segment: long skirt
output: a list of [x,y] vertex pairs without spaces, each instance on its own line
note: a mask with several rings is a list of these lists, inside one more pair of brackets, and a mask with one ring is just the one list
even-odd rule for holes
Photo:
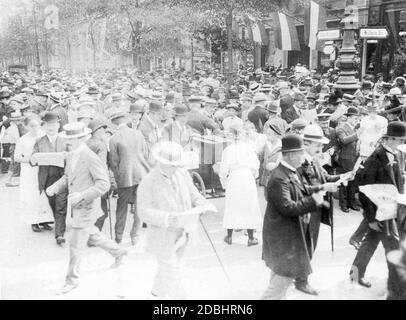
[[261,227],[262,221],[257,190],[255,179],[250,169],[246,168],[242,168],[231,171],[227,180],[225,200],[225,208],[223,220],[223,227],[227,229],[258,229]]

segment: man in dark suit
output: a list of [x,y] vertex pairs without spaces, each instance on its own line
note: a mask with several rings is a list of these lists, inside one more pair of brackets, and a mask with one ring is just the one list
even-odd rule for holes
[[281,299],[285,298],[288,289],[294,279],[303,278],[307,279],[308,275],[312,272],[310,261],[311,239],[305,231],[304,216],[317,210],[323,203],[323,196],[318,191],[309,196],[305,196],[306,189],[298,177],[296,169],[302,164],[304,152],[303,140],[299,135],[289,134],[282,138],[282,149],[283,159],[277,168],[272,173],[267,187],[268,201],[263,227],[263,250],[262,257],[266,264],[271,270],[271,276],[269,285],[262,298],[263,300]]
[[[52,112],[47,112],[44,116],[42,120],[44,122],[43,127],[45,131],[46,135],[40,138],[35,144],[33,154],[30,161],[33,166],[39,164],[35,157],[37,153],[63,152],[67,151],[65,139],[58,136],[58,132],[60,124],[58,115]],[[50,206],[53,212],[55,223],[55,235],[57,245],[62,245],[66,242],[64,237],[66,226],[67,202],[67,192],[62,192],[48,198]],[[64,174],[64,168],[53,166],[39,166],[38,176],[39,182],[39,191],[43,192],[51,185],[60,179]],[[42,227],[47,230],[53,230],[48,224],[43,224]]]
[[57,114],[60,120],[59,122],[60,126],[59,130],[60,132],[63,130],[63,126],[69,122],[68,115],[65,109],[62,104],[62,98],[60,94],[58,93],[53,93],[49,95],[50,101],[50,106],[48,110],[53,112]]
[[324,136],[330,141],[324,145],[322,150],[323,154],[325,154],[328,159],[329,156],[331,160],[328,164],[324,163],[323,166],[329,174],[333,174],[335,169],[337,165],[337,157],[336,159],[338,148],[338,144],[336,130],[330,126],[330,118],[331,114],[326,113],[322,113],[317,115],[317,122],[323,130]]
[[[329,143],[329,140],[325,137],[322,129],[317,124],[306,126],[304,132],[305,160],[297,170],[300,178],[305,187],[305,195],[309,196],[316,192],[322,191],[325,192],[336,192],[338,189],[338,185],[334,183],[341,178],[351,178],[350,174],[342,175],[330,175],[324,170],[319,162],[320,157],[322,153],[323,146]],[[311,241],[310,251],[309,253],[311,259],[317,246],[319,230],[321,222],[329,222],[329,217],[322,217],[326,211],[322,211],[322,208],[317,208],[317,210],[310,215],[309,219],[304,219],[305,230],[308,234]],[[308,278],[297,278],[295,281],[296,288],[308,294],[317,295],[317,292],[308,285]]]
[[213,134],[219,133],[220,129],[216,122],[207,116],[202,113],[201,106],[202,99],[197,96],[193,96],[189,98],[189,103],[190,111],[187,116],[187,125],[199,134],[203,135],[207,134],[207,130],[211,130]]
[[269,113],[265,108],[267,104],[268,100],[267,96],[263,93],[258,93],[253,97],[255,108],[248,113],[248,120],[252,122],[255,126],[258,133],[262,133],[264,124],[265,124],[269,117]]
[[[110,119],[114,125],[117,125],[117,130],[111,138],[109,143],[110,147],[109,158],[109,163],[114,174],[118,190],[118,196],[116,213],[115,236],[116,243],[121,243],[126,223],[128,204],[135,205],[137,188],[141,180],[150,171],[150,164],[147,159],[149,153],[146,142],[140,131],[129,128],[127,124],[126,113],[122,110],[118,109],[110,115]],[[133,207],[134,221],[130,234],[132,244],[135,245],[137,239],[140,222],[134,205]]]
[[[345,173],[353,170],[355,164],[359,156],[359,134],[356,127],[359,125],[359,113],[358,109],[354,107],[350,107],[345,115],[347,116],[347,121],[337,128],[336,130],[339,147],[338,161],[339,165],[338,169],[339,173]],[[360,207],[355,202],[356,187],[353,181],[348,183],[347,187],[340,187],[339,198],[339,204],[342,211],[348,213],[350,208],[356,211],[360,211]]]
[[305,96],[301,93],[299,92],[295,92],[294,95],[294,102],[293,106],[286,110],[285,117],[286,122],[289,124],[300,117],[301,115],[301,109],[303,108],[305,100]]
[[[364,169],[359,173],[359,185],[384,184],[392,184],[398,189],[399,193],[403,193],[404,180],[400,169],[397,151],[397,147],[406,142],[406,123],[398,121],[389,123],[386,135],[384,135],[382,142],[364,163]],[[374,253],[379,243],[382,242],[386,253],[398,249],[399,245],[398,236],[398,231],[396,225],[395,220],[377,221],[376,216],[377,206],[367,197],[360,192],[360,200],[364,210],[363,214],[368,223],[369,228],[353,262],[350,274],[351,280],[356,281],[361,285],[370,288],[372,284],[363,278],[368,264]],[[387,299],[397,299],[401,294],[401,290],[399,286],[399,280],[394,266],[388,263],[388,292]]]

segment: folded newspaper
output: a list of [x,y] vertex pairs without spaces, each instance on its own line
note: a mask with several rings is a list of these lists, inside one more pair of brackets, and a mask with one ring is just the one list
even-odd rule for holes
[[396,218],[397,214],[397,210],[398,204],[406,205],[406,194],[399,194],[397,189],[394,185],[390,184],[373,184],[358,187],[360,191],[364,194],[377,206],[376,219],[379,221],[383,221],[392,219]]

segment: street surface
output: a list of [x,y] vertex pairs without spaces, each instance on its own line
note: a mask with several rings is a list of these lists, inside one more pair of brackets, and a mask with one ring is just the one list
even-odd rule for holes
[[[81,271],[82,277],[80,287],[64,296],[56,296],[55,292],[62,287],[68,263],[69,249],[68,244],[63,248],[57,246],[52,232],[33,233],[30,226],[24,224],[19,217],[18,210],[19,188],[4,188],[4,177],[0,177],[0,237],[1,271],[1,299],[148,299],[156,268],[154,257],[143,250],[143,241],[133,248],[130,243],[129,234],[133,216],[128,215],[126,232],[127,236],[123,243],[130,251],[124,265],[118,269],[109,269],[114,259],[99,248],[86,248],[83,258]],[[189,299],[259,299],[266,287],[269,279],[269,271],[261,259],[261,230],[255,234],[260,241],[260,245],[247,248],[247,238],[242,231],[234,234],[231,247],[223,242],[225,231],[222,227],[222,214],[224,206],[224,198],[212,200],[219,210],[218,214],[206,214],[202,218],[231,282],[226,278],[207,237],[200,225],[198,243],[188,248],[185,255],[183,280]],[[330,238],[330,230],[326,225],[321,226],[318,246],[312,263],[313,273],[310,277],[310,284],[321,292],[318,297],[303,294],[292,287],[288,293],[288,299],[385,299],[385,293],[387,270],[383,248],[379,247],[369,265],[366,277],[372,281],[372,288],[368,289],[350,283],[348,273],[356,252],[348,243],[348,239],[362,219],[361,213],[352,211],[346,214],[335,208],[335,252],[331,253]],[[266,210],[261,188],[258,193],[261,200],[262,213]],[[103,232],[109,236],[109,223],[107,219]],[[115,198],[112,201],[114,225]],[[69,226],[67,239],[69,239]]]

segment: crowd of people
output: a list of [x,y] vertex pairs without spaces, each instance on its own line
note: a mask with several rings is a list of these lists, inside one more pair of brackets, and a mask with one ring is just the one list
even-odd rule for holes
[[[363,211],[364,219],[349,241],[358,251],[350,271],[350,279],[365,287],[373,285],[365,278],[366,268],[378,244],[382,242],[386,252],[393,252],[388,261],[388,299],[405,298],[404,271],[405,263],[403,238],[406,230],[405,212],[400,205],[397,219],[381,221],[376,220],[377,206],[359,190],[359,186],[374,184],[393,184],[401,194],[404,190],[404,158],[398,147],[406,143],[406,119],[403,112],[406,101],[406,75],[385,82],[382,75],[366,75],[353,95],[335,87],[339,71],[333,68],[322,74],[299,65],[289,69],[241,70],[231,87],[226,85],[226,79],[217,70],[209,69],[191,74],[181,70],[165,69],[148,72],[121,70],[79,73],[52,71],[41,73],[3,73],[0,79],[0,117],[1,171],[8,187],[15,187],[19,175],[20,214],[34,232],[53,231],[57,245],[64,246],[67,214],[73,216],[73,232],[70,242],[70,261],[63,294],[78,286],[82,244],[101,247],[115,258],[114,267],[119,266],[128,251],[121,245],[127,236],[134,246],[143,227],[147,229],[152,252],[156,252],[159,268],[151,294],[155,297],[185,297],[180,281],[179,264],[201,212],[216,212],[216,208],[198,191],[187,169],[187,155],[196,151],[195,138],[205,136],[220,136],[226,144],[217,163],[200,163],[197,169],[206,183],[209,176],[215,193],[226,198],[223,219],[226,244],[232,245],[233,231],[247,229],[248,247],[260,244],[254,233],[262,228],[263,259],[271,271],[271,279],[263,299],[283,299],[293,280],[298,290],[313,295],[318,294],[308,281],[321,223],[329,224],[334,207],[332,198],[337,197],[341,212]],[[117,198],[113,241],[105,237],[101,231],[109,214],[111,197]],[[267,206],[265,214],[261,213],[257,190],[263,187]],[[128,212],[133,216],[130,234],[124,235]]]

